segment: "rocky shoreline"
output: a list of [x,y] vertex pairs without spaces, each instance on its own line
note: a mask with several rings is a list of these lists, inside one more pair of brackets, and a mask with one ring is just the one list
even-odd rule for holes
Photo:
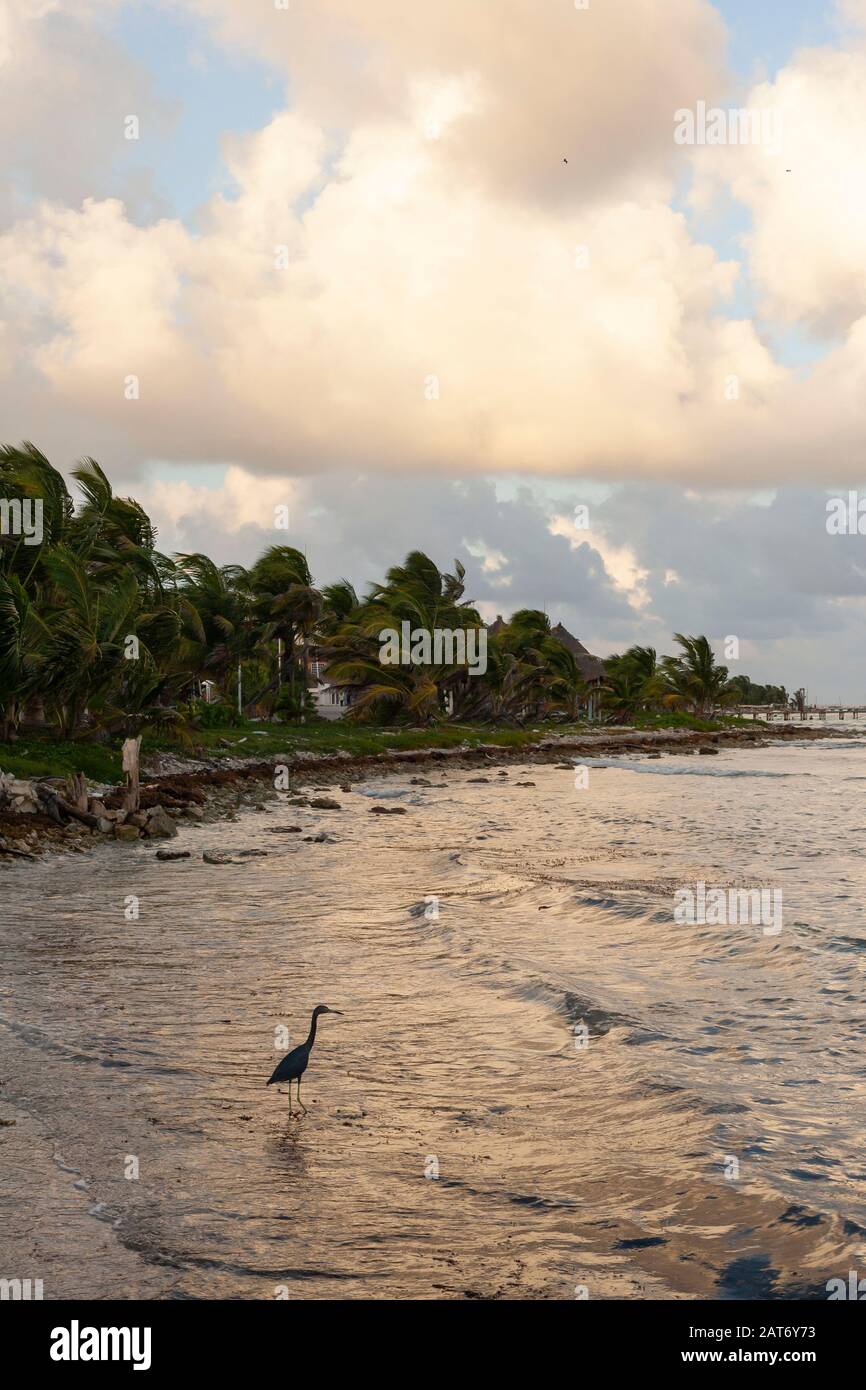
[[175,837],[178,823],[232,821],[241,809],[263,809],[266,802],[277,798],[275,784],[315,808],[315,801],[304,795],[314,782],[317,789],[346,784],[351,778],[387,776],[405,767],[433,764],[439,769],[477,770],[481,766],[535,763],[569,766],[578,758],[634,754],[662,758],[665,754],[707,756],[718,754],[723,747],[765,747],[771,742],[851,737],[852,730],[811,728],[792,723],[773,728],[732,728],[709,733],[673,729],[645,730],[611,728],[583,734],[548,735],[533,743],[511,748],[494,744],[463,745],[450,749],[391,750],[375,754],[286,752],[285,757],[200,759],[158,753],[143,772],[139,810],[124,811],[122,788],[96,788],[73,804],[71,783],[66,778],[15,779],[0,772],[0,866],[62,852],[84,853],[106,843],[158,842]]

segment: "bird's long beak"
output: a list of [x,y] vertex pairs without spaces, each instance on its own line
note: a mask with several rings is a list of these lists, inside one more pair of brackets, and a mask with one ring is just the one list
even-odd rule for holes
[[343,1016],[343,1012],[335,1009],[329,1009],[329,1012],[336,1014],[340,1016]]

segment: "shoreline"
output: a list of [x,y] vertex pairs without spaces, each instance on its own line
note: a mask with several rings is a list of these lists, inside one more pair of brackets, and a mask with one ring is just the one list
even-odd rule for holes
[[465,770],[486,766],[528,764],[573,766],[575,756],[649,755],[714,756],[724,747],[757,748],[776,742],[847,738],[860,731],[831,728],[817,729],[791,723],[778,727],[724,728],[709,732],[672,728],[646,730],[624,727],[582,733],[546,734],[536,741],[515,746],[489,743],[382,751],[375,753],[289,751],[283,756],[204,759],[164,753],[154,754],[142,770],[140,811],[131,814],[122,810],[122,788],[94,790],[89,803],[93,827],[69,817],[66,824],[32,807],[40,805],[37,789],[54,793],[64,779],[47,777],[11,783],[19,809],[0,809],[0,866],[38,860],[47,853],[84,853],[106,843],[129,844],[154,842],[154,849],[177,834],[176,822],[231,822],[239,810],[261,808],[263,801],[276,799],[275,769],[285,769],[286,785],[280,789],[301,796],[313,781],[323,789],[363,778],[384,777],[402,768],[429,765]]

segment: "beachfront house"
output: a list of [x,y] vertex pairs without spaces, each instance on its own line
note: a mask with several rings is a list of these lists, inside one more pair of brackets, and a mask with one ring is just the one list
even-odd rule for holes
[[329,720],[341,719],[355,702],[360,687],[352,684],[337,684],[328,680],[326,675],[327,667],[333,659],[333,653],[321,646],[311,646],[306,653],[307,687],[314,704],[317,716]]

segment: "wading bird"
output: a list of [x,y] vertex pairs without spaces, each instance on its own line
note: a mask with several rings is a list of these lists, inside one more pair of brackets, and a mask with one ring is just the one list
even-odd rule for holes
[[315,1040],[319,1014],[332,1013],[342,1016],[340,1011],[320,1003],[312,1012],[310,1032],[305,1042],[292,1049],[280,1062],[266,1084],[269,1085],[285,1081],[289,1081],[289,1116],[293,1117],[291,1090],[291,1082],[296,1079],[298,1084],[298,1102],[305,1115],[307,1110],[300,1098],[300,1080],[308,1065],[312,1048]]

